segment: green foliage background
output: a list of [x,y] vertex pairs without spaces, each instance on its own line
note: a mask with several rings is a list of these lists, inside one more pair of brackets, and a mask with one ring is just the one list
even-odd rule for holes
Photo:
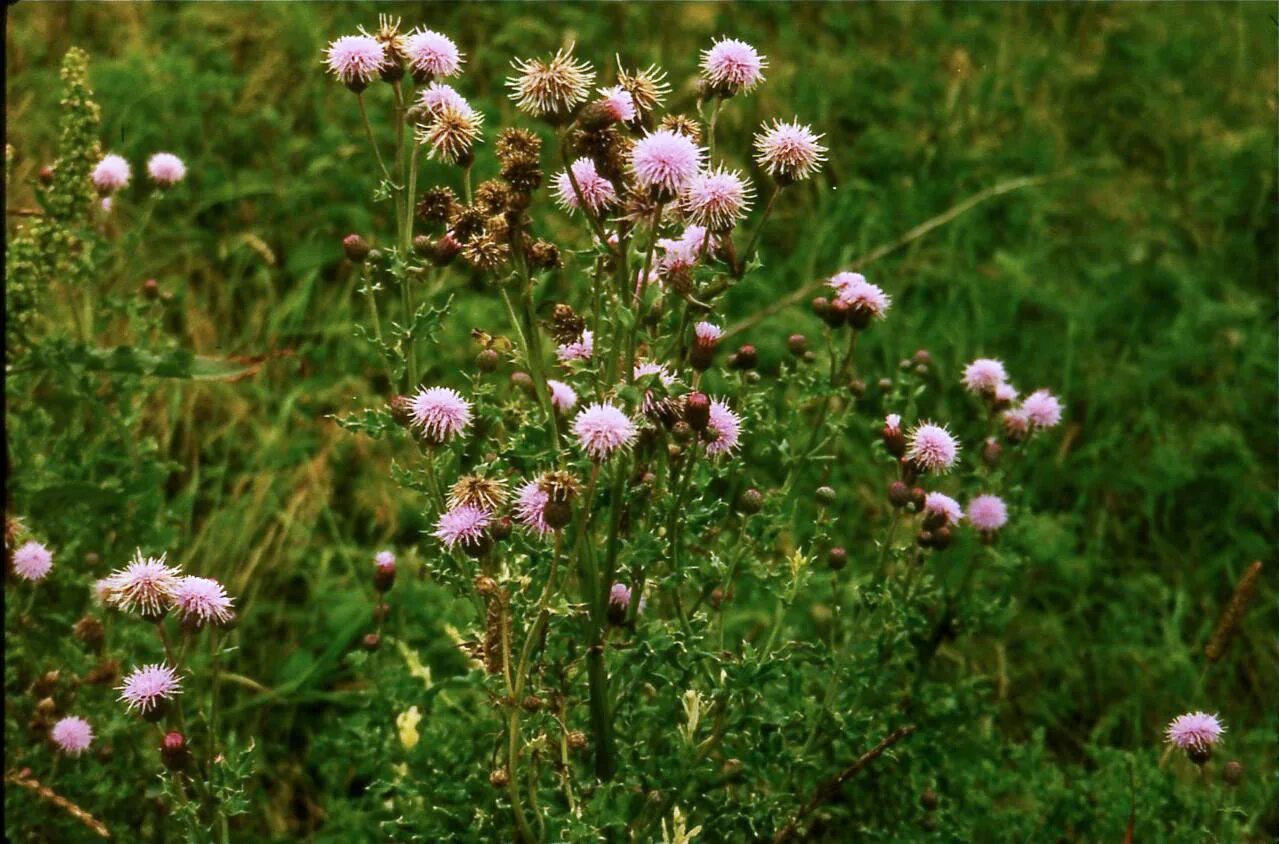
[[[730,313],[739,319],[983,189],[1013,176],[1052,175],[1053,180],[985,203],[866,271],[895,296],[891,330],[873,333],[862,352],[865,369],[887,371],[920,346],[931,350],[943,382],[977,354],[1005,358],[1021,386],[1054,386],[1068,406],[1060,447],[1027,482],[1037,510],[1024,536],[1034,563],[1021,575],[1010,633],[997,648],[975,642],[968,656],[996,685],[999,717],[986,729],[1016,751],[971,777],[1000,785],[969,797],[968,808],[1024,819],[1023,836],[1118,840],[1128,810],[1126,750],[1156,757],[1165,721],[1187,707],[1219,711],[1229,727],[1229,753],[1246,764],[1254,813],[1271,803],[1275,706],[1273,588],[1264,588],[1229,656],[1195,699],[1203,644],[1245,565],[1273,558],[1275,478],[1275,25],[1272,5],[519,4],[360,6],[352,4],[47,4],[9,8],[6,38],[7,141],[18,149],[7,205],[31,206],[30,185],[56,140],[57,64],[72,44],[90,51],[92,84],[103,112],[103,146],[138,163],[158,148],[179,153],[191,167],[188,182],[126,266],[130,285],[152,276],[173,295],[166,321],[185,347],[211,356],[276,354],[255,377],[231,384],[175,383],[161,390],[141,426],[172,470],[167,478],[124,479],[123,490],[147,481],[177,516],[159,531],[189,569],[224,579],[245,610],[235,670],[273,690],[234,714],[259,747],[251,822],[261,834],[287,837],[331,820],[356,825],[364,809],[316,753],[317,732],[345,707],[343,654],[364,631],[369,597],[363,566],[377,546],[416,546],[427,516],[390,481],[387,445],[344,433],[328,418],[381,395],[376,361],[351,339],[360,308],[338,239],[349,231],[389,231],[352,97],[323,75],[319,57],[326,41],[388,11],[450,34],[469,56],[460,88],[498,126],[522,122],[500,88],[510,56],[547,52],[569,39],[603,72],[619,52],[628,64],[661,63],[684,98],[697,52],[719,33],[748,39],[770,58],[769,83],[725,112],[720,136],[738,164],[747,165],[748,135],[763,117],[798,115],[827,134],[831,160],[817,185],[787,194],[763,243],[764,269],[730,295]],[[104,524],[100,553],[114,566],[132,547],[118,499],[106,494],[40,501],[31,522]],[[437,374],[470,364],[469,329],[503,330],[500,304],[471,296],[450,321]],[[442,594],[420,584],[421,648],[438,677],[460,671],[460,659],[434,621],[447,612]],[[804,307],[792,308],[750,331],[766,368],[777,365],[787,334],[818,328]],[[851,516],[881,492],[851,473],[841,504]],[[555,236],[580,237],[564,217]],[[482,149],[479,178],[495,168]]]

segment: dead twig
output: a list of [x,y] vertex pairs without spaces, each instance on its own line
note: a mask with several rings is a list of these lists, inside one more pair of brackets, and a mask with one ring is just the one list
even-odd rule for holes
[[6,781],[28,790],[34,793],[43,800],[54,804],[84,824],[100,836],[104,838],[111,838],[108,828],[86,811],[66,798],[59,795],[50,788],[30,776],[30,772],[25,769],[23,771],[13,772],[6,776]]

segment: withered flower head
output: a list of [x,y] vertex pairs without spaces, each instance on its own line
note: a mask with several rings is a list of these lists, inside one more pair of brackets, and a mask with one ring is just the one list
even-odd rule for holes
[[498,241],[488,234],[481,236],[473,237],[465,244],[462,250],[462,257],[477,268],[483,270],[494,270],[509,259],[510,250],[508,245]]
[[683,135],[696,143],[700,144],[702,133],[701,125],[697,121],[682,114],[668,114],[663,116],[659,128],[672,131]]
[[450,508],[466,505],[489,512],[495,512],[507,499],[508,492],[505,481],[499,478],[491,478],[480,475],[463,475],[451,487],[448,500]]
[[497,213],[486,219],[485,226],[485,236],[498,242],[505,243],[510,239],[510,222],[504,213]]
[[451,164],[465,163],[470,156],[476,142],[480,140],[483,114],[468,107],[463,108],[447,105],[435,110],[431,123],[417,126],[416,136],[418,143],[430,147],[429,156]]
[[[404,76],[405,48],[405,37],[400,31],[401,19],[381,13],[377,30],[371,34],[384,48],[385,63],[380,71],[383,79],[389,82],[397,81]],[[358,30],[365,35],[371,35],[361,26]]]
[[510,189],[506,184],[497,180],[486,180],[477,187],[474,194],[474,204],[490,216],[503,212],[507,206]]
[[511,90],[510,97],[520,109],[534,117],[563,118],[588,97],[595,74],[589,64],[573,57],[571,44],[566,48],[561,48],[551,59],[513,59],[512,65],[518,74],[507,79],[507,85]]
[[635,123],[642,123],[651,112],[663,103],[665,98],[670,93],[670,88],[666,81],[666,73],[656,65],[651,65],[647,68],[628,73],[622,65],[618,55],[618,84],[631,95],[636,111]]
[[586,320],[575,312],[571,306],[563,303],[559,303],[554,306],[550,323],[550,331],[557,345],[562,345],[578,341],[586,327]]
[[554,470],[546,473],[538,480],[539,488],[548,495],[550,500],[559,503],[568,502],[578,491],[580,486],[575,476],[565,470]]
[[482,210],[475,206],[460,205],[457,209],[451,221],[451,233],[456,241],[461,244],[465,244],[484,230],[486,217]]
[[529,160],[537,161],[540,157],[541,146],[542,142],[539,136],[530,131],[516,128],[505,128],[497,135],[495,150],[497,158],[505,165],[518,161],[523,162]]
[[428,190],[424,193],[418,203],[416,210],[418,218],[425,222],[438,223],[444,223],[455,213],[458,207],[458,201],[453,191],[447,187],[436,187]]
[[530,264],[536,269],[553,269],[561,266],[561,259],[558,247],[554,244],[544,240],[538,240],[527,247],[527,256]]
[[539,161],[535,158],[520,159],[514,158],[502,165],[501,175],[516,192],[527,194],[541,186],[543,175]]

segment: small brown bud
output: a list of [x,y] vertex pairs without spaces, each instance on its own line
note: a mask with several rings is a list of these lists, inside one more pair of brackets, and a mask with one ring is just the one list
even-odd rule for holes
[[85,677],[84,682],[91,685],[112,685],[119,677],[120,667],[117,661],[110,659],[106,659],[93,668]]
[[920,366],[927,367],[931,366],[932,362],[932,358],[930,352],[925,349],[918,349],[913,355],[911,359],[913,364],[918,367]]
[[475,361],[477,369],[482,372],[488,373],[494,371],[497,367],[500,361],[500,356],[494,349],[483,349],[478,353]]
[[1244,775],[1244,769],[1243,764],[1236,760],[1232,760],[1223,767],[1221,774],[1223,781],[1230,786],[1236,786],[1241,782]]
[[851,318],[852,310],[852,306],[847,302],[841,299],[837,299],[832,301],[823,318],[826,323],[833,329],[837,329],[849,323]]
[[729,362],[730,367],[734,369],[743,371],[752,370],[757,364],[757,349],[752,345],[748,344],[744,344],[735,352]]
[[431,257],[432,263],[440,267],[449,265],[462,250],[462,245],[451,233],[446,233],[435,241]]
[[569,749],[573,751],[580,751],[585,749],[588,744],[587,736],[584,732],[577,730],[572,730],[567,733],[566,739]]
[[718,609],[723,605],[725,598],[725,594],[722,588],[717,587],[710,593],[710,602],[714,608]]
[[497,788],[506,788],[510,782],[509,774],[505,768],[497,768],[490,773],[489,780],[492,787]]
[[933,532],[926,529],[923,529],[917,535],[917,544],[922,548],[931,548],[934,544],[934,537]]
[[502,541],[508,538],[511,534],[513,530],[513,522],[509,517],[503,516],[493,521],[489,529],[489,531],[494,540],[498,541]]
[[190,751],[184,735],[177,731],[169,731],[163,737],[160,750],[162,760],[166,768],[172,771],[183,771],[190,762]]
[[84,559],[84,563],[89,569],[93,569],[100,565],[101,561],[101,555],[96,552],[90,551],[85,554]]
[[532,396],[534,389],[534,385],[531,377],[528,373],[521,371],[514,371],[510,377],[510,383],[516,387]]
[[893,381],[888,378],[882,378],[877,381],[877,388],[882,392],[887,392],[891,390],[893,386]]
[[376,651],[381,646],[381,637],[375,632],[369,632],[362,638],[361,645],[366,651]]
[[391,398],[388,403],[388,407],[392,417],[395,422],[403,427],[409,428],[413,422],[412,401],[407,395],[396,395]]
[[847,551],[842,547],[836,546],[828,550],[828,564],[831,570],[838,572],[845,568],[847,561]]
[[477,593],[482,596],[489,597],[496,595],[499,588],[495,579],[486,575],[481,575],[476,577],[474,584]]
[[937,809],[939,803],[939,799],[937,793],[931,789],[925,789],[920,796],[920,804],[925,811],[931,812]]
[[764,501],[764,495],[757,489],[751,488],[746,490],[739,496],[738,503],[738,508],[744,513],[750,515],[758,513],[762,510]]
[[102,648],[105,639],[104,628],[100,620],[93,615],[86,615],[74,624],[73,629],[74,634],[80,641],[84,642],[89,649],[96,652]]
[[816,354],[812,350],[808,350],[803,352],[801,359],[806,363],[813,363],[816,359]]
[[357,264],[363,263],[369,255],[371,248],[369,244],[363,237],[358,234],[350,234],[344,238],[342,242],[344,253],[348,259]]
[[823,485],[817,488],[814,494],[817,501],[820,505],[827,506],[835,502],[837,495],[836,491],[832,487]]
[[710,398],[703,393],[694,392],[687,395],[685,399],[685,420],[693,431],[700,432],[706,430],[709,423],[710,407]]
[[535,695],[530,694],[520,703],[524,710],[530,713],[535,713],[542,708],[543,702],[541,698]]
[[158,281],[152,277],[144,281],[141,288],[142,295],[149,300],[155,300],[159,298],[160,292]]
[[933,530],[933,547],[937,550],[943,550],[951,544],[953,536],[950,526],[943,525]]
[[434,249],[434,241],[431,237],[424,235],[415,235],[412,241],[413,252],[419,257],[428,258],[432,255]]
[[787,346],[790,353],[798,357],[803,356],[807,350],[807,338],[802,334],[794,334],[789,336],[787,342]]
[[828,298],[819,296],[812,299],[811,304],[812,312],[821,319],[825,320],[832,304]]
[[572,520],[572,508],[569,501],[549,500],[544,508],[543,519],[551,529],[561,529],[567,526]]
[[865,396],[867,388],[866,383],[860,379],[853,379],[848,382],[847,388],[850,394],[856,398],[861,398]]
[[920,487],[913,487],[911,491],[912,498],[911,502],[917,512],[922,510],[924,506],[926,495],[925,491]]
[[51,718],[56,714],[57,706],[52,697],[44,697],[37,702],[36,709],[37,714],[46,719]]
[[60,677],[60,672],[55,669],[47,672],[35,681],[32,687],[33,694],[39,697],[45,697],[53,693],[59,683]]
[[913,494],[911,488],[901,481],[894,481],[889,485],[888,492],[888,499],[891,505],[896,508],[900,508],[905,506],[913,501]]
[[38,178],[41,184],[48,185],[52,183],[54,175],[53,168],[49,165],[43,165],[38,172]]
[[997,465],[1002,455],[1002,447],[996,439],[992,438],[988,438],[983,445],[982,454],[982,459],[985,464],[992,467]]
[[379,563],[375,565],[374,576],[374,585],[376,590],[380,593],[384,593],[390,590],[395,582],[396,574],[396,565],[393,559],[384,563]]
[[678,443],[686,443],[692,440],[693,436],[693,432],[689,423],[683,420],[679,420],[674,423],[671,428],[671,434],[673,439]]

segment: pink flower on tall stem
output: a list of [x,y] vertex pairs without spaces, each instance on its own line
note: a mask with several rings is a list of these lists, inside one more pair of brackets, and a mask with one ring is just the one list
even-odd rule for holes
[[[592,159],[583,157],[576,160],[572,165],[572,179],[565,170],[556,177],[554,193],[557,203],[562,207],[571,211],[579,208],[578,190],[580,190],[581,200],[590,212],[597,214],[615,202],[616,196],[615,190],[611,182],[597,173],[596,165]],[[577,191],[574,187],[573,180],[577,181]]]
[[152,664],[136,669],[124,678],[123,684],[118,689],[121,693],[119,700],[126,702],[128,710],[138,710],[144,715],[161,703],[182,692],[180,677],[174,669],[164,664]]
[[547,384],[550,394],[551,402],[555,409],[564,412],[571,410],[577,403],[578,397],[574,389],[570,386],[557,380],[548,379]]
[[705,445],[707,455],[713,457],[732,454],[739,447],[741,428],[741,419],[722,399],[711,400],[708,428],[716,437]]
[[1007,522],[1008,518],[1007,507],[1002,499],[992,494],[982,494],[969,501],[967,513],[970,522],[975,529],[988,534],[993,533],[1003,527]]
[[959,503],[952,498],[940,492],[930,492],[925,495],[923,510],[926,516],[926,521],[935,521],[942,525],[955,525],[964,517],[963,511]]
[[698,174],[688,181],[681,198],[681,205],[685,213],[692,222],[719,233],[730,231],[750,209],[753,192],[751,184],[740,172],[727,169],[721,166]]
[[610,404],[597,402],[590,405],[579,413],[573,424],[573,432],[577,437],[580,445],[593,460],[602,461],[619,449],[629,447],[637,437],[638,431],[633,421],[621,410]]
[[421,388],[410,400],[410,413],[413,425],[421,430],[426,438],[436,443],[443,443],[462,434],[471,422],[471,405],[455,390],[443,387]]
[[920,470],[939,474],[947,472],[958,460],[959,443],[945,427],[927,421],[912,429],[908,436],[906,456]]
[[90,747],[94,737],[93,731],[89,723],[84,719],[76,716],[68,716],[60,719],[52,727],[49,734],[52,741],[61,751],[70,756],[79,756]]
[[1062,416],[1062,409],[1059,400],[1046,389],[1039,389],[1027,396],[1022,402],[1021,409],[1025,414],[1028,420],[1037,428],[1050,428],[1059,424]]
[[599,102],[608,116],[615,122],[629,122],[635,119],[636,110],[633,98],[630,92],[619,85],[606,88],[599,89],[600,98]]
[[975,394],[993,395],[997,387],[1007,382],[1007,374],[1003,363],[997,359],[985,358],[978,358],[966,365],[963,374],[962,380],[966,389]]
[[368,84],[376,79],[386,64],[385,47],[374,37],[367,35],[350,35],[340,37],[329,44],[326,51],[325,60],[329,72],[353,91],[358,93],[364,90]]
[[660,130],[647,135],[636,143],[631,152],[631,160],[636,180],[641,187],[659,192],[669,197],[676,195],[701,171],[705,150],[684,135],[668,130]]
[[552,529],[545,519],[546,508],[550,500],[549,493],[544,489],[540,478],[535,478],[522,485],[517,492],[514,513],[517,521],[539,534],[549,533]]
[[106,154],[95,167],[91,175],[91,181],[101,194],[107,194],[122,189],[127,186],[130,180],[131,172],[130,164],[124,158],[116,154]]
[[580,340],[558,346],[556,352],[557,357],[561,362],[566,363],[575,360],[590,360],[593,355],[593,334],[589,329],[583,331]]
[[180,573],[179,568],[168,566],[165,555],[158,558],[146,557],[138,548],[133,559],[123,569],[115,571],[105,579],[105,603],[127,612],[137,611],[145,618],[161,617],[173,602]]
[[490,513],[470,505],[461,505],[445,511],[439,518],[433,535],[451,550],[458,545],[474,548],[482,544],[486,536],[485,532],[491,521]]
[[157,152],[149,158],[147,166],[149,177],[160,187],[171,187],[184,179],[186,172],[186,166],[178,156],[165,152]]
[[763,71],[767,66],[767,60],[750,44],[736,39],[722,38],[702,53],[700,66],[703,77],[716,92],[729,96],[741,92],[750,92],[764,79]]
[[46,546],[36,541],[28,541],[13,552],[12,562],[14,573],[22,579],[33,582],[37,582],[45,578],[53,567],[53,556]]
[[191,576],[185,576],[178,579],[173,601],[175,606],[184,622],[199,627],[210,623],[225,624],[233,618],[233,601],[219,582],[213,579]]
[[814,133],[809,126],[799,124],[797,120],[787,123],[775,120],[772,126],[764,126],[755,137],[756,160],[767,172],[783,185],[809,178],[819,170],[828,149],[819,143],[822,135]]
[[459,74],[465,58],[451,39],[437,32],[427,29],[419,29],[409,33],[403,40],[403,51],[408,60],[410,69],[419,80],[431,77],[449,77]]
[[1199,711],[1177,716],[1168,726],[1165,732],[1167,741],[1185,750],[1207,750],[1219,742],[1225,730],[1217,715]]

